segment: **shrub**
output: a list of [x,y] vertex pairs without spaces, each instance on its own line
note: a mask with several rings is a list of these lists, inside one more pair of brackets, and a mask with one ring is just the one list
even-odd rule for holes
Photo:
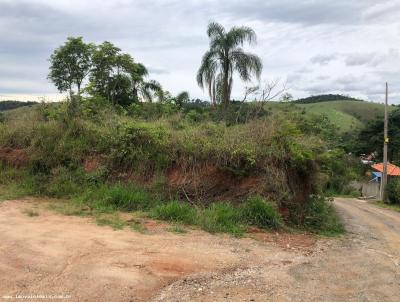
[[9,166],[5,164],[0,161],[0,185],[4,185],[9,184],[16,181],[20,181],[26,177],[28,173],[25,169],[19,169],[12,167]]
[[97,210],[101,212],[104,211],[106,212],[110,210],[132,211],[149,209],[154,203],[149,193],[145,189],[139,188],[133,185],[128,185],[116,184],[114,185],[103,185],[90,188],[82,195],[82,200],[88,202]]
[[199,222],[202,228],[207,231],[211,233],[230,233],[236,236],[242,235],[246,227],[242,223],[240,210],[236,208],[230,204],[226,203],[215,203],[212,204],[201,212],[201,217],[199,218]]
[[185,117],[188,122],[193,123],[202,122],[200,121],[204,120],[204,115],[201,113],[193,109],[188,112],[187,112]]
[[400,204],[400,179],[396,178],[392,179],[390,179],[386,188],[386,191],[387,197],[391,203],[395,203]]
[[[81,185],[84,183],[84,171],[80,169],[76,170],[71,170],[65,167],[61,166],[52,170],[47,184],[44,186],[46,195],[59,198],[66,197],[72,197],[72,196],[82,192],[84,190],[84,186]],[[44,183],[41,183],[40,186],[41,187]]]
[[335,235],[343,233],[344,229],[342,224],[336,212],[331,203],[333,199],[328,199],[322,196],[314,195],[309,199],[303,207],[303,215],[299,215],[303,217],[303,224],[305,228],[311,231],[327,235]]
[[185,203],[177,201],[172,201],[165,204],[161,204],[157,206],[152,210],[151,215],[152,217],[169,221],[174,222],[178,222],[188,224],[194,224],[196,221],[196,209],[189,205]]
[[128,123],[130,124],[124,124],[119,131],[119,134],[114,143],[112,154],[115,164],[121,167],[131,167],[142,168],[142,170],[147,172],[155,168],[165,167],[168,162],[168,148],[167,150],[169,134],[165,128],[155,126],[147,124]]
[[248,199],[241,209],[243,218],[245,222],[249,223],[250,225],[254,225],[264,229],[276,229],[282,226],[282,219],[280,215],[270,202],[266,202],[261,196],[256,196]]

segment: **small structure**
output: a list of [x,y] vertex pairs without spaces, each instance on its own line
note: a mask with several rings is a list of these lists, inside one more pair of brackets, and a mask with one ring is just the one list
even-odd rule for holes
[[[368,175],[371,175],[371,180],[367,181],[358,181],[351,184],[353,188],[361,191],[363,197],[367,199],[368,198],[379,198],[380,194],[381,179],[383,172],[383,163],[372,164],[371,167],[374,171],[372,173],[368,173]],[[390,178],[395,177],[400,177],[400,167],[397,166],[390,163],[388,163],[387,170],[387,174],[389,177],[389,181],[390,183]]]
[[[390,176],[400,176],[400,167],[397,166],[390,163],[388,163],[387,166],[387,175]],[[383,164],[384,163],[378,163],[371,166],[373,169],[381,173],[379,177],[381,177],[384,169]],[[376,172],[373,172],[373,176],[374,174]]]
[[382,175],[382,173],[380,172],[372,172],[372,180],[370,181],[380,183]]

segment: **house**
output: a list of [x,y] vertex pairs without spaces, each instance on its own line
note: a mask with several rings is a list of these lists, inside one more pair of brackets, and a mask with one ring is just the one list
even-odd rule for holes
[[[383,170],[383,163],[376,163],[378,164],[373,164],[371,167],[378,172],[372,172],[372,177],[373,177],[371,181],[376,182],[380,182],[382,176]],[[388,163],[387,166],[387,175],[392,177],[393,176],[400,176],[400,167],[397,166],[390,163]]]

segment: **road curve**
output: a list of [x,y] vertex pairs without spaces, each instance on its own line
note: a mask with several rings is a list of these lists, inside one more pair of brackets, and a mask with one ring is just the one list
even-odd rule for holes
[[[251,274],[244,273],[239,277],[248,278],[249,283],[241,288],[233,284],[232,278],[222,276],[222,285],[213,281],[191,280],[187,286],[181,283],[171,287],[163,292],[157,301],[228,301],[223,298],[233,301],[323,301],[341,302],[346,301],[362,302],[369,301],[373,302],[380,301],[400,302],[400,214],[389,210],[379,208],[364,201],[354,199],[336,198],[334,204],[346,227],[348,233],[340,239],[326,240],[322,239],[313,255],[294,259],[292,264],[282,267],[270,267],[267,261]],[[200,295],[193,290],[193,283],[210,290]]]
[[290,297],[292,301],[400,301],[400,213],[380,208],[361,200],[341,198],[336,198],[334,204],[346,227],[348,234],[341,240],[328,249],[326,253],[315,259],[307,265],[301,264],[288,271],[301,283],[301,291],[300,295]]

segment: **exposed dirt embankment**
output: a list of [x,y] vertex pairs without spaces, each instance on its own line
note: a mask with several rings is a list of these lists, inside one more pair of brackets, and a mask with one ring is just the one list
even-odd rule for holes
[[238,175],[231,171],[217,166],[210,163],[200,163],[196,166],[184,167],[177,165],[171,167],[166,171],[168,185],[170,189],[179,193],[182,199],[189,199],[204,201],[221,201],[226,200],[230,201],[241,200],[247,196],[256,195],[261,195],[271,200],[279,201],[282,200],[291,200],[301,203],[305,202],[312,191],[312,173],[309,175],[299,175],[295,170],[291,170],[271,162],[270,166],[266,167],[264,171],[256,171],[256,173],[247,175]]
[[8,147],[0,147],[0,162],[2,162],[8,165],[19,168],[22,167],[27,166],[29,162],[29,157],[27,151],[24,149],[15,149]]
[[[210,162],[198,162],[194,164],[184,165],[177,163],[162,171],[155,172],[151,168],[145,176],[132,169],[129,173],[122,172],[116,167],[111,165],[106,156],[99,154],[84,157],[81,161],[81,165],[86,172],[94,172],[98,169],[108,167],[111,173],[111,179],[116,179],[128,182],[133,182],[151,186],[161,172],[165,178],[165,189],[174,195],[178,195],[181,199],[205,204],[215,201],[241,201],[251,195],[261,195],[270,200],[279,201],[283,200],[303,203],[313,191],[312,183],[315,170],[306,175],[300,175],[298,171],[272,161],[262,169],[252,169],[251,173],[240,173],[219,166]],[[12,167],[21,168],[29,165],[30,158],[26,149],[15,149],[8,147],[0,147],[0,161]]]
[[179,166],[173,166],[167,170],[167,181],[170,188],[178,191],[182,198],[190,198],[204,200],[211,200],[216,199],[225,200],[229,199],[234,200],[247,195],[261,193],[263,178],[262,176],[249,176],[241,177],[235,176],[231,171],[224,171],[215,166],[208,164],[190,168],[183,168]]

